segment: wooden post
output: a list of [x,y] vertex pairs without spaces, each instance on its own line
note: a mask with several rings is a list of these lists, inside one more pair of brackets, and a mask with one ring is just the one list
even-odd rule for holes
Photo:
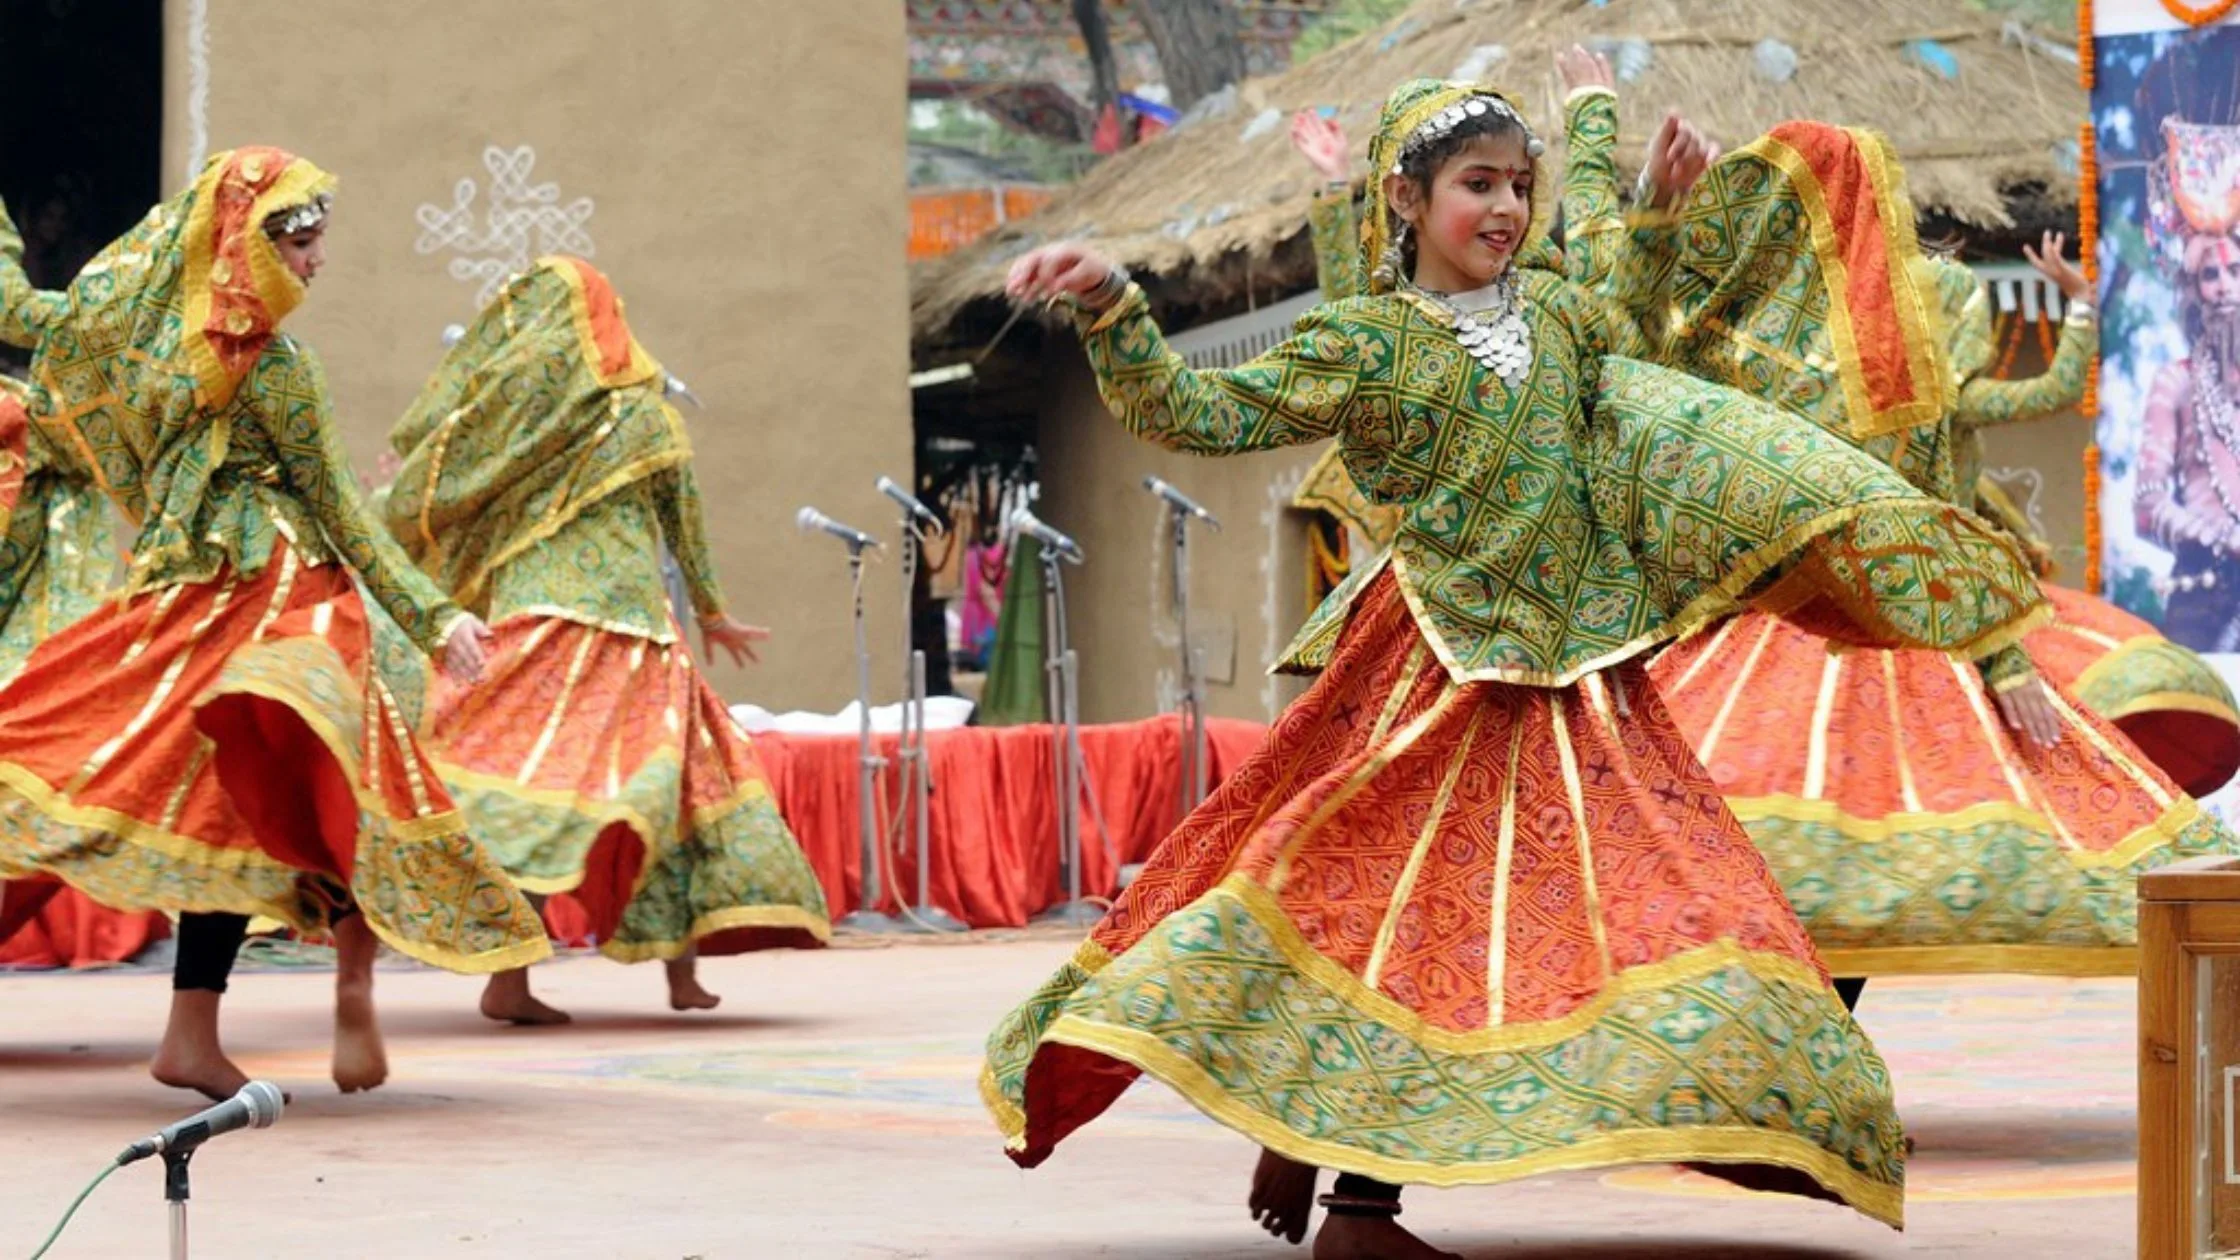
[[2142,876],[2140,885],[2138,1254],[2142,1260],[2195,1260],[2240,1252],[2240,1151],[2228,1098],[2227,1074],[2240,1072],[2240,858],[2208,857],[2187,860]]

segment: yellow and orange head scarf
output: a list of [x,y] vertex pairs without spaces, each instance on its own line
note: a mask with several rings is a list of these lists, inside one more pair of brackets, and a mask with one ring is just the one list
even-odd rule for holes
[[80,455],[127,514],[144,525],[137,548],[143,561],[194,546],[183,523],[194,519],[212,471],[224,458],[230,434],[229,407],[286,316],[301,302],[305,288],[288,270],[263,226],[269,216],[331,194],[334,178],[311,163],[274,147],[248,147],[214,155],[191,186],[162,204],[85,266],[65,292],[66,305],[41,331],[31,370],[36,395],[31,419],[57,443]]
[[680,417],[665,399],[667,375],[631,334],[620,299],[604,275],[581,259],[556,255],[542,259],[503,288],[456,342],[391,435],[391,446],[404,460],[384,506],[388,526],[414,559],[470,610],[485,604],[491,576],[507,561],[556,532],[588,506],[640,480],[689,460],[690,450]]
[[[1491,87],[1476,83],[1420,78],[1404,82],[1391,93],[1381,111],[1378,130],[1371,140],[1369,154],[1370,176],[1361,227],[1359,293],[1388,293],[1395,287],[1375,270],[1393,236],[1392,214],[1384,178],[1395,172],[1413,137],[1451,109],[1468,108],[1473,100],[1497,102],[1521,123],[1523,115],[1507,97]],[[1533,220],[1516,252],[1520,265],[1537,265],[1544,255],[1551,196],[1535,195]],[[1541,187],[1540,153],[1531,153],[1535,189]]]

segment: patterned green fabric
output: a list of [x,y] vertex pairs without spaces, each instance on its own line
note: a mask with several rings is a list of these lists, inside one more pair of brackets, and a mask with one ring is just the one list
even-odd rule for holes
[[[263,329],[233,377],[233,361],[214,362],[189,317],[198,289],[238,303],[251,302],[194,270],[197,262],[223,278],[228,248],[251,250],[255,266],[287,276],[272,245],[252,225],[211,263],[207,199],[245,160],[222,153],[194,186],[163,204],[86,266],[65,292],[26,299],[16,257],[0,250],[0,283],[14,308],[41,306],[33,370],[32,422],[136,522],[132,589],[208,580],[228,565],[244,577],[261,573],[283,534],[309,565],[341,560],[356,571],[375,600],[424,648],[434,650],[458,611],[369,520],[335,431],[324,373],[311,350],[269,329],[286,307],[234,308],[240,328]],[[313,168],[303,187],[324,188],[326,177]],[[275,196],[291,188],[284,174],[269,184]]]
[[671,642],[671,620],[657,550],[644,545],[657,528],[681,563],[697,609],[704,617],[722,612],[722,599],[709,558],[683,421],[665,398],[666,375],[630,336],[606,278],[578,259],[544,258],[498,293],[450,350],[390,437],[403,462],[384,506],[389,527],[418,563],[439,579],[462,604],[495,618],[530,609]]
[[0,205],[0,342],[23,349],[33,348],[43,332],[67,314],[69,307],[68,300],[63,294],[40,290],[34,287],[23,269],[23,241],[4,205]]
[[2143,708],[2151,708],[2171,696],[2191,696],[2211,701],[2230,711],[2240,711],[2240,705],[2224,678],[2198,652],[2158,637],[2126,644],[2086,672],[2077,691],[2078,698],[2094,712],[2109,718],[2125,717]]
[[[1310,311],[1291,341],[1234,370],[1195,372],[1168,349],[1137,289],[1088,328],[1083,340],[1108,406],[1132,432],[1175,450],[1206,454],[1266,449],[1338,436],[1353,481],[1376,501],[1408,507],[1394,554],[1421,628],[1454,677],[1556,686],[1671,634],[1744,563],[1758,571],[1840,525],[1829,514],[1886,503],[1859,538],[1873,534],[1878,591],[1906,643],[1956,648],[2024,614],[2038,598],[2034,581],[2004,546],[1975,541],[1973,524],[1924,502],[1871,461],[1751,400],[1646,366],[1604,359],[1602,309],[1547,272],[1523,272],[1520,285],[1539,363],[1516,394],[1455,344],[1451,316],[1407,295],[1358,299]],[[1302,644],[1325,640],[1347,605],[1326,601],[1299,636]]]
[[647,865],[624,908],[614,937],[598,942],[603,953],[628,961],[681,955],[715,918],[754,908],[781,909],[821,923],[828,916],[822,887],[768,792],[754,792],[709,815],[682,817],[683,786],[678,758],[665,751],[643,762],[616,793],[594,802],[555,803],[457,781],[448,786],[487,851],[527,889],[571,886],[583,877],[593,845],[606,827],[625,821],[644,835],[667,838],[646,848]]
[[2053,360],[2044,374],[2021,380],[2003,380],[1978,375],[1961,383],[1953,463],[1958,486],[1972,490],[1983,471],[1982,428],[2041,419],[2080,404],[2091,364],[2099,357],[2098,319],[2086,313],[2065,318]]
[[20,459],[22,480],[0,541],[0,684],[12,678],[40,642],[83,617],[100,603],[113,575],[115,553],[109,506],[81,473],[64,462],[18,408],[28,402],[28,389],[11,377],[0,375],[0,475],[13,475],[4,462]]
[[1232,1128],[1286,1131],[1365,1163],[1405,1166],[1409,1182],[1452,1184],[1528,1175],[1537,1156],[1607,1141],[1623,1151],[1627,1137],[1659,1130],[1730,1130],[1845,1153],[1851,1174],[1893,1190],[1902,1184],[1901,1135],[1871,1100],[1888,1098],[1888,1071],[1863,1033],[1808,977],[1770,978],[1731,961],[1630,991],[1569,1035],[1480,1049],[1442,1045],[1376,1014],[1296,959],[1309,951],[1279,915],[1259,916],[1248,902],[1224,887],[1165,917],[1143,941],[1093,973],[1076,963],[1062,970],[1001,1023],[988,1040],[985,1091],[1016,1114],[1024,1109],[1027,1064],[1046,1036],[1114,1053],[1140,1066],[1156,1056],[1161,1078],[1201,1104],[1218,1099]]
[[1364,276],[1358,260],[1359,243],[1354,198],[1349,186],[1344,189],[1326,189],[1310,203],[1308,218],[1310,240],[1316,261],[1318,284],[1323,300],[1332,302],[1362,295],[1359,286]]
[[1565,252],[1571,278],[1591,288],[1600,288],[1613,276],[1627,225],[1622,211],[1615,153],[1619,121],[1616,94],[1606,89],[1581,90],[1565,103],[1566,157],[1562,194]]
[[2137,944],[2136,890],[2139,874],[2184,858],[2230,852],[2230,836],[2213,816],[2199,812],[2185,825],[2120,865],[2080,865],[2044,819],[1989,818],[1972,826],[1909,825],[1866,839],[1833,823],[1745,815],[1744,824],[1817,946],[1829,949],[2018,945],[2099,949]]
[[665,540],[677,556],[696,610],[703,614],[721,613],[722,599],[707,548],[702,509],[690,464],[658,471],[586,506],[556,532],[537,539],[496,569],[489,586],[488,605],[493,620],[527,612],[561,616],[669,644],[678,639],[658,547],[648,547],[647,539]]

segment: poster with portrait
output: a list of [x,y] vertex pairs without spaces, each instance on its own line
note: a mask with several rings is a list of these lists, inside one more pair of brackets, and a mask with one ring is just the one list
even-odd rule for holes
[[[2100,398],[2102,573],[2111,600],[2160,627],[2171,640],[2205,653],[2240,657],[2240,24],[2191,29],[2151,3],[2110,6],[2120,28],[2097,34],[2093,118],[2098,151],[2103,329]],[[2134,23],[2120,22],[2126,7],[2144,11]]]
[[[2189,25],[2157,0],[2097,0],[2091,123],[2096,150],[2102,350],[2098,425],[2102,594],[2209,661],[2235,690],[2240,690],[2240,22]],[[2240,785],[2226,785],[2208,803],[2229,820],[2240,820]]]

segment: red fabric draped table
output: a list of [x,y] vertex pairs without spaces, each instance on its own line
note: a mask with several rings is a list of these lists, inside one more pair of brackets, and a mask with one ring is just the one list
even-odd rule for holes
[[47,968],[64,966],[88,967],[127,961],[148,945],[169,935],[169,921],[157,912],[124,913],[102,907],[74,889],[54,885],[16,886],[0,894],[0,967]]
[[[1052,727],[1038,726],[936,730],[927,739],[932,777],[929,895],[932,903],[974,928],[1019,926],[1066,895],[1059,864]],[[1118,888],[1118,867],[1143,861],[1177,822],[1182,755],[1180,719],[1167,716],[1130,723],[1084,727],[1080,733],[1085,785],[1081,827],[1084,895],[1108,899]],[[835,919],[857,908],[863,885],[857,815],[857,738],[853,735],[761,734],[753,738],[781,808],[821,880]],[[109,912],[65,887],[10,938],[0,941],[0,966],[82,966],[121,961],[168,932],[162,915]],[[882,814],[889,822],[883,854],[883,911],[894,912],[917,895],[916,845],[897,851],[893,818],[909,803],[901,796],[895,735],[876,737],[876,747],[890,763],[882,778]],[[1266,731],[1261,724],[1217,719],[1208,723],[1209,784],[1217,784],[1258,747]],[[548,924],[563,942],[584,944],[583,917],[564,896],[547,905]]]

